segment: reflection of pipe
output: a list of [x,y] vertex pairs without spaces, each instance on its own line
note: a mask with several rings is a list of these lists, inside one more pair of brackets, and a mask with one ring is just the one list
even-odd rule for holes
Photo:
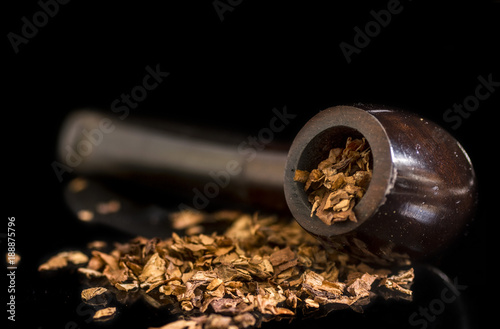
[[[415,264],[415,286],[422,285],[422,289],[416,290],[414,304],[419,306],[408,318],[410,325],[415,326],[428,327],[435,320],[437,327],[456,328],[466,329],[470,328],[470,322],[463,292],[468,287],[457,282],[456,276],[452,281],[449,276],[439,269],[429,264]],[[439,291],[432,286],[433,281],[438,281]],[[448,312],[451,316],[446,317],[442,314]]]
[[283,193],[283,170],[286,159],[286,151],[273,150],[253,140],[253,144],[246,143],[244,138],[225,136],[224,142],[215,142],[209,139],[221,138],[215,134],[201,131],[194,131],[190,133],[173,126],[162,129],[130,122],[111,121],[95,112],[81,111],[73,114],[65,122],[59,139],[59,157],[64,164],[72,166],[76,173],[87,175],[100,175],[134,179],[156,187],[173,190],[188,197],[186,202],[179,206],[197,209],[204,209],[215,199],[221,197],[226,200],[279,209],[286,209]]

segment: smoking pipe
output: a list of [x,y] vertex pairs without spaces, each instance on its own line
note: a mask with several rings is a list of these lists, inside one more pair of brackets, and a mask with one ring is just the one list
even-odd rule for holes
[[[59,143],[60,160],[78,174],[112,176],[137,180],[170,188],[188,197],[187,202],[179,204],[179,209],[187,208],[204,209],[213,201],[240,202],[278,211],[288,208],[301,227],[328,246],[348,252],[370,263],[404,263],[408,258],[422,259],[441,251],[458,237],[472,219],[477,202],[477,191],[475,174],[470,160],[462,146],[448,133],[436,124],[413,113],[379,106],[357,104],[353,106],[337,106],[321,111],[306,123],[289,147],[288,153],[283,149],[273,149],[271,144],[258,148],[240,137],[219,136],[187,127],[171,126],[156,129],[126,121],[114,121],[92,112],[77,112],[68,118],[62,128]],[[347,221],[326,225],[315,215],[311,215],[311,207],[302,183],[294,181],[295,170],[312,170],[327,157],[330,149],[343,146],[347,137],[366,139],[371,149],[373,168],[371,180],[365,194],[354,208],[357,222]]]
[[[462,146],[448,133],[436,124],[413,113],[381,107],[365,105],[339,106],[326,109],[311,119],[300,131],[291,145],[285,169],[284,190],[289,208],[294,217],[303,228],[326,244],[339,249],[347,249],[353,254],[370,262],[377,261],[399,262],[407,258],[424,258],[442,250],[452,242],[472,219],[477,202],[477,185],[474,170],[469,158]],[[354,208],[358,222],[346,221],[327,226],[316,216],[310,216],[311,208],[302,184],[293,180],[295,169],[313,170],[319,162],[328,157],[328,153],[332,146],[340,147],[349,135],[355,138],[365,137],[369,144],[373,159],[373,174],[366,193]]]

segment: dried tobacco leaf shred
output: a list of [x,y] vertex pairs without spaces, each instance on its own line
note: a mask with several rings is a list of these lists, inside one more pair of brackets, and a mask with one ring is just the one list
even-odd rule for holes
[[308,193],[308,201],[312,204],[311,217],[315,214],[322,221],[328,225],[338,222],[346,221],[348,219],[354,222],[358,222],[353,209],[356,204],[364,195],[371,179],[372,173],[370,167],[370,149],[365,139],[353,139],[349,137],[346,142],[345,148],[335,148],[331,149],[327,158],[319,163],[317,167],[310,172],[303,170],[296,170],[294,180],[305,184],[304,189]]
[[[80,267],[78,271],[89,287],[82,291],[82,301],[96,308],[94,320],[105,321],[114,317],[116,313],[115,305],[107,305],[111,300],[128,304],[141,297],[154,308],[168,307],[172,313],[183,316],[178,320],[167,324],[161,329],[188,328],[247,328],[260,326],[261,322],[275,319],[295,317],[299,314],[324,314],[330,310],[350,307],[358,311],[374,297],[412,299],[410,287],[414,279],[413,268],[396,274],[385,268],[376,269],[348,255],[336,251],[326,250],[294,221],[285,221],[273,216],[261,217],[240,213],[234,220],[233,225],[223,234],[180,236],[174,233],[171,238],[164,240],[138,237],[124,244],[116,244],[114,249],[106,253],[101,250],[90,250],[91,257],[84,262],[79,252],[60,255],[64,259],[77,257]],[[202,224],[204,220],[213,220],[213,215],[197,213],[196,225]],[[194,214],[187,212],[178,213],[178,220],[190,222]],[[45,270],[49,266],[42,265],[39,270]]]
[[55,270],[67,267],[71,264],[78,265],[84,264],[88,262],[88,257],[83,253],[79,251],[65,251],[57,254],[58,255],[53,256],[46,262],[40,265],[38,269],[40,271],[44,271]]
[[108,302],[106,295],[107,289],[103,287],[94,287],[92,288],[84,289],[81,293],[81,297],[84,302],[90,305],[106,305]]
[[102,322],[110,320],[115,317],[116,311],[116,307],[110,307],[106,308],[97,310],[93,317],[94,321]]

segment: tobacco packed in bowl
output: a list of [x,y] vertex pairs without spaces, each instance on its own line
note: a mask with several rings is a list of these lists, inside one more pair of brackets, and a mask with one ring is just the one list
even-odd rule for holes
[[298,169],[295,172],[294,180],[304,184],[304,189],[308,194],[308,200],[312,206],[310,216],[316,215],[323,222],[328,225],[349,220],[357,223],[357,219],[353,208],[364,195],[370,182],[372,174],[370,153],[370,149],[365,139],[354,139],[348,137],[344,148],[332,148],[329,152],[328,157],[319,163],[311,172]]

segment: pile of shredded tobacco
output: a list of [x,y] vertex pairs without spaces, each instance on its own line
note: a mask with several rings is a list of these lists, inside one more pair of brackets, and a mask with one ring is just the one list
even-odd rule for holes
[[[286,318],[291,319],[301,316],[324,315],[333,310],[349,308],[359,311],[377,296],[409,300],[412,294],[410,287],[414,279],[413,268],[406,268],[396,273],[386,268],[374,268],[346,254],[324,248],[295,222],[272,216],[261,216],[235,212],[225,212],[226,216],[232,215],[232,225],[222,234],[196,234],[181,236],[174,233],[167,239],[137,237],[126,243],[115,243],[111,247],[104,241],[91,242],[86,251],[67,251],[54,256],[40,266],[39,271],[47,271],[75,266],[86,287],[81,293],[81,300],[95,309],[94,321],[106,321],[114,317],[121,303],[128,304],[140,298],[155,308],[166,308],[179,316],[178,320],[165,324],[161,329],[186,328],[246,328],[259,327],[262,322]],[[176,224],[193,223],[199,225],[208,214],[185,211],[175,215]]]
[[363,196],[370,182],[372,174],[370,167],[370,149],[364,138],[360,139],[354,139],[348,137],[344,148],[334,148],[330,150],[329,156],[318,164],[317,168],[310,172],[303,170],[296,170],[294,180],[305,184],[304,189],[308,193],[308,201],[312,204],[311,217],[315,214],[322,221],[327,225],[331,225],[336,222],[346,221],[348,219],[354,222],[358,222],[353,209],[356,204]]

